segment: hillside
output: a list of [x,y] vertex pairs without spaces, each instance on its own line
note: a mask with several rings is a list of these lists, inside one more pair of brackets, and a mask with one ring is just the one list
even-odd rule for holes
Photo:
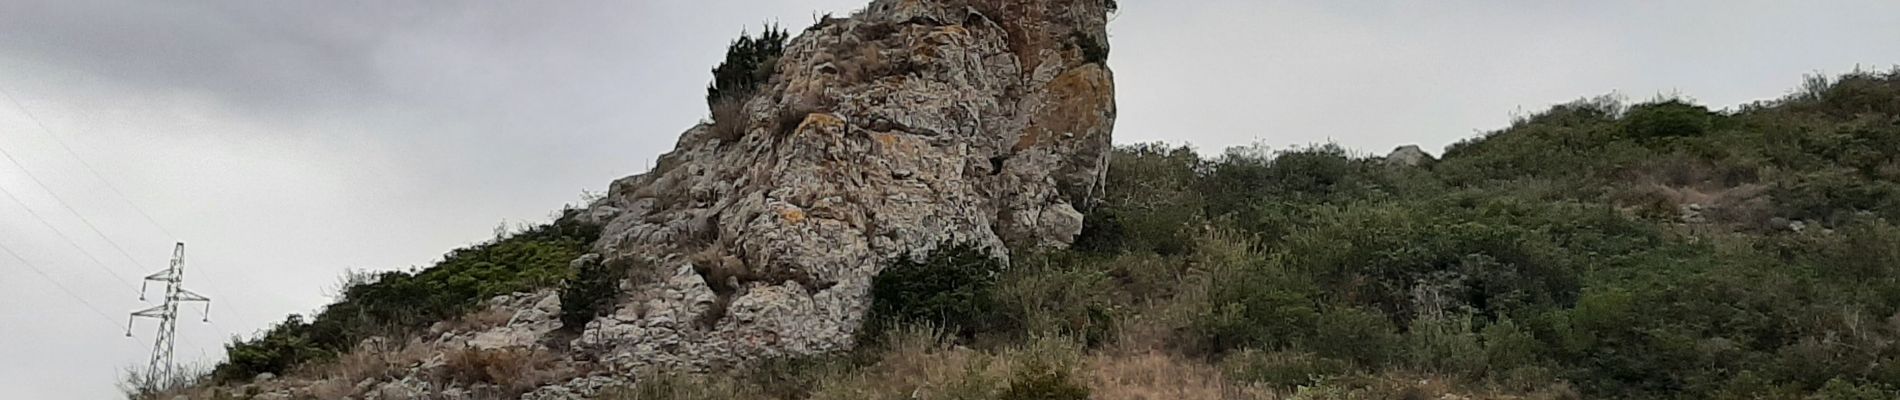
[[[954,2],[966,8],[902,8],[919,2],[877,1],[861,15],[821,24],[796,38],[775,30],[735,42],[707,98],[714,120],[688,131],[655,171],[616,182],[610,193],[547,224],[452,253],[432,268],[351,278],[338,303],[229,346],[229,360],[183,394],[199,398],[1020,399],[1900,399],[1900,180],[1900,70],[1816,77],[1782,99],[1716,111],[1677,97],[1632,103],[1605,96],[1552,107],[1446,149],[1438,159],[1406,147],[1380,158],[1320,144],[1268,153],[1239,148],[1217,155],[1165,144],[1106,145],[1113,123],[1113,90],[1095,17],[978,18],[987,2]],[[1012,72],[992,72],[951,57],[910,56],[899,67],[864,59],[923,54],[1041,54],[1046,67],[980,56]]]

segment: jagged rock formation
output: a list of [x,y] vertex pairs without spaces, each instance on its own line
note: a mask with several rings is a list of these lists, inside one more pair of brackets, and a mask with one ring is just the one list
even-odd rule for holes
[[[655,367],[702,369],[764,357],[848,349],[867,307],[869,283],[882,267],[896,257],[922,257],[942,244],[973,243],[1007,257],[1007,249],[1068,245],[1082,228],[1082,208],[1100,193],[1115,113],[1112,73],[1098,61],[1105,54],[1107,5],[1097,0],[878,0],[850,19],[827,19],[790,41],[778,66],[778,75],[744,106],[744,121],[718,121],[691,128],[651,172],[615,181],[606,197],[591,206],[589,216],[606,227],[590,262],[620,263],[640,269],[624,289],[631,294],[613,313],[589,324],[574,347],[619,370]],[[749,125],[739,137],[719,137],[713,124]]]
[[[942,245],[973,244],[1006,259],[1012,250],[1067,246],[1082,229],[1082,210],[1101,193],[1115,116],[1113,77],[1105,65],[1108,4],[1101,0],[877,0],[849,19],[828,18],[788,42],[773,78],[750,96],[739,116],[692,126],[650,172],[618,180],[581,217],[603,228],[592,252],[572,263],[582,271],[601,264],[630,270],[609,313],[581,327],[564,327],[556,289],[491,298],[477,313],[408,338],[366,340],[327,370],[286,377],[264,376],[233,390],[260,398],[484,398],[524,392],[523,399],[591,398],[606,386],[626,386],[642,370],[705,371],[766,358],[847,350],[868,308],[870,282],[883,266],[900,257],[924,257]],[[469,383],[454,373],[488,373],[498,356],[528,372],[502,374],[507,382]]]

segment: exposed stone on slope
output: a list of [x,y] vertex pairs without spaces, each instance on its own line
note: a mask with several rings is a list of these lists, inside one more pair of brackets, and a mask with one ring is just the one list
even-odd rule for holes
[[1434,157],[1424,151],[1418,145],[1404,145],[1396,148],[1383,159],[1385,164],[1393,166],[1404,166],[1409,167],[1418,166],[1436,161]]
[[1100,193],[1115,112],[1113,76],[1105,66],[1087,61],[1082,48],[1105,42],[1107,9],[1099,0],[932,1],[878,0],[853,18],[826,20],[789,43],[778,67],[779,74],[744,106],[751,128],[735,141],[716,139],[708,123],[689,129],[654,171],[617,181],[589,213],[606,227],[596,249],[609,262],[636,257],[655,271],[616,312],[589,325],[575,346],[620,370],[654,367],[701,369],[764,357],[847,349],[865,311],[870,280],[890,259],[923,256],[945,243],[972,243],[1007,258],[1007,248],[1065,247],[1081,229],[1081,209]]

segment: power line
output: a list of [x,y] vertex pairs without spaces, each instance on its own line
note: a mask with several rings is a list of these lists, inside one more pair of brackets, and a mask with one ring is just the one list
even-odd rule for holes
[[80,213],[28,169],[3,148],[0,148],[0,155],[17,167],[32,181],[48,194],[58,204],[66,211],[76,217],[93,233],[103,239],[136,267],[140,264],[138,260],[130,255],[114,240],[100,231],[90,220]]
[[19,205],[40,223],[53,231],[55,235],[83,254],[97,266],[129,289],[135,287],[129,281],[106,265],[89,251],[78,245],[75,241],[53,225],[24,202],[0,185],[0,194]]
[[63,151],[81,164],[89,173],[100,181],[122,201],[131,207],[147,221],[166,235],[173,239],[178,239],[177,235],[173,233],[122,192],[118,187],[100,173],[91,163],[87,162],[74,151],[62,140],[41,122],[35,115],[4,88],[0,88],[0,94],[4,96],[43,132],[55,142]]
[[[0,88],[0,95],[3,95],[44,133],[56,143],[70,156],[102,183],[122,201],[129,205],[149,223],[161,232],[175,240],[177,236],[160,223],[122,191],[88,162],[76,153],[35,115],[7,90]],[[114,240],[104,234],[87,218],[80,214],[33,174],[24,165],[0,148],[0,154],[20,169],[35,183],[48,193],[67,211],[77,217],[94,233],[105,240],[121,255],[133,263],[134,267],[141,265],[136,257],[132,257],[125,249]],[[132,285],[114,272],[113,276],[129,287]],[[220,310],[235,310],[236,308],[226,306]],[[104,267],[95,257],[87,253],[97,263]],[[46,222],[42,217],[42,224]]]
[[118,327],[114,320],[99,309],[67,287],[56,280],[28,260],[18,254],[4,244],[0,242],[0,249],[19,261],[30,270],[45,279],[70,297],[89,310],[107,324],[112,326],[116,329]]

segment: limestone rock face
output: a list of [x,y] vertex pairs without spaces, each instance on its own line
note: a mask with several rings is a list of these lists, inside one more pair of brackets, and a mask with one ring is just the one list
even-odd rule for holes
[[[867,307],[870,281],[884,265],[899,257],[923,257],[943,245],[968,242],[1007,258],[1010,249],[1067,246],[1082,229],[1082,209],[1100,194],[1116,111],[1112,72],[1098,60],[1106,51],[1107,6],[1100,0],[876,0],[852,18],[825,20],[789,41],[774,78],[745,104],[743,121],[715,121],[690,128],[650,172],[618,180],[585,214],[605,228],[594,249],[602,262],[632,265],[636,270],[616,311],[589,324],[573,347],[620,371],[651,367],[703,369],[766,357],[848,349]],[[741,135],[719,135],[713,124],[748,125]]]

